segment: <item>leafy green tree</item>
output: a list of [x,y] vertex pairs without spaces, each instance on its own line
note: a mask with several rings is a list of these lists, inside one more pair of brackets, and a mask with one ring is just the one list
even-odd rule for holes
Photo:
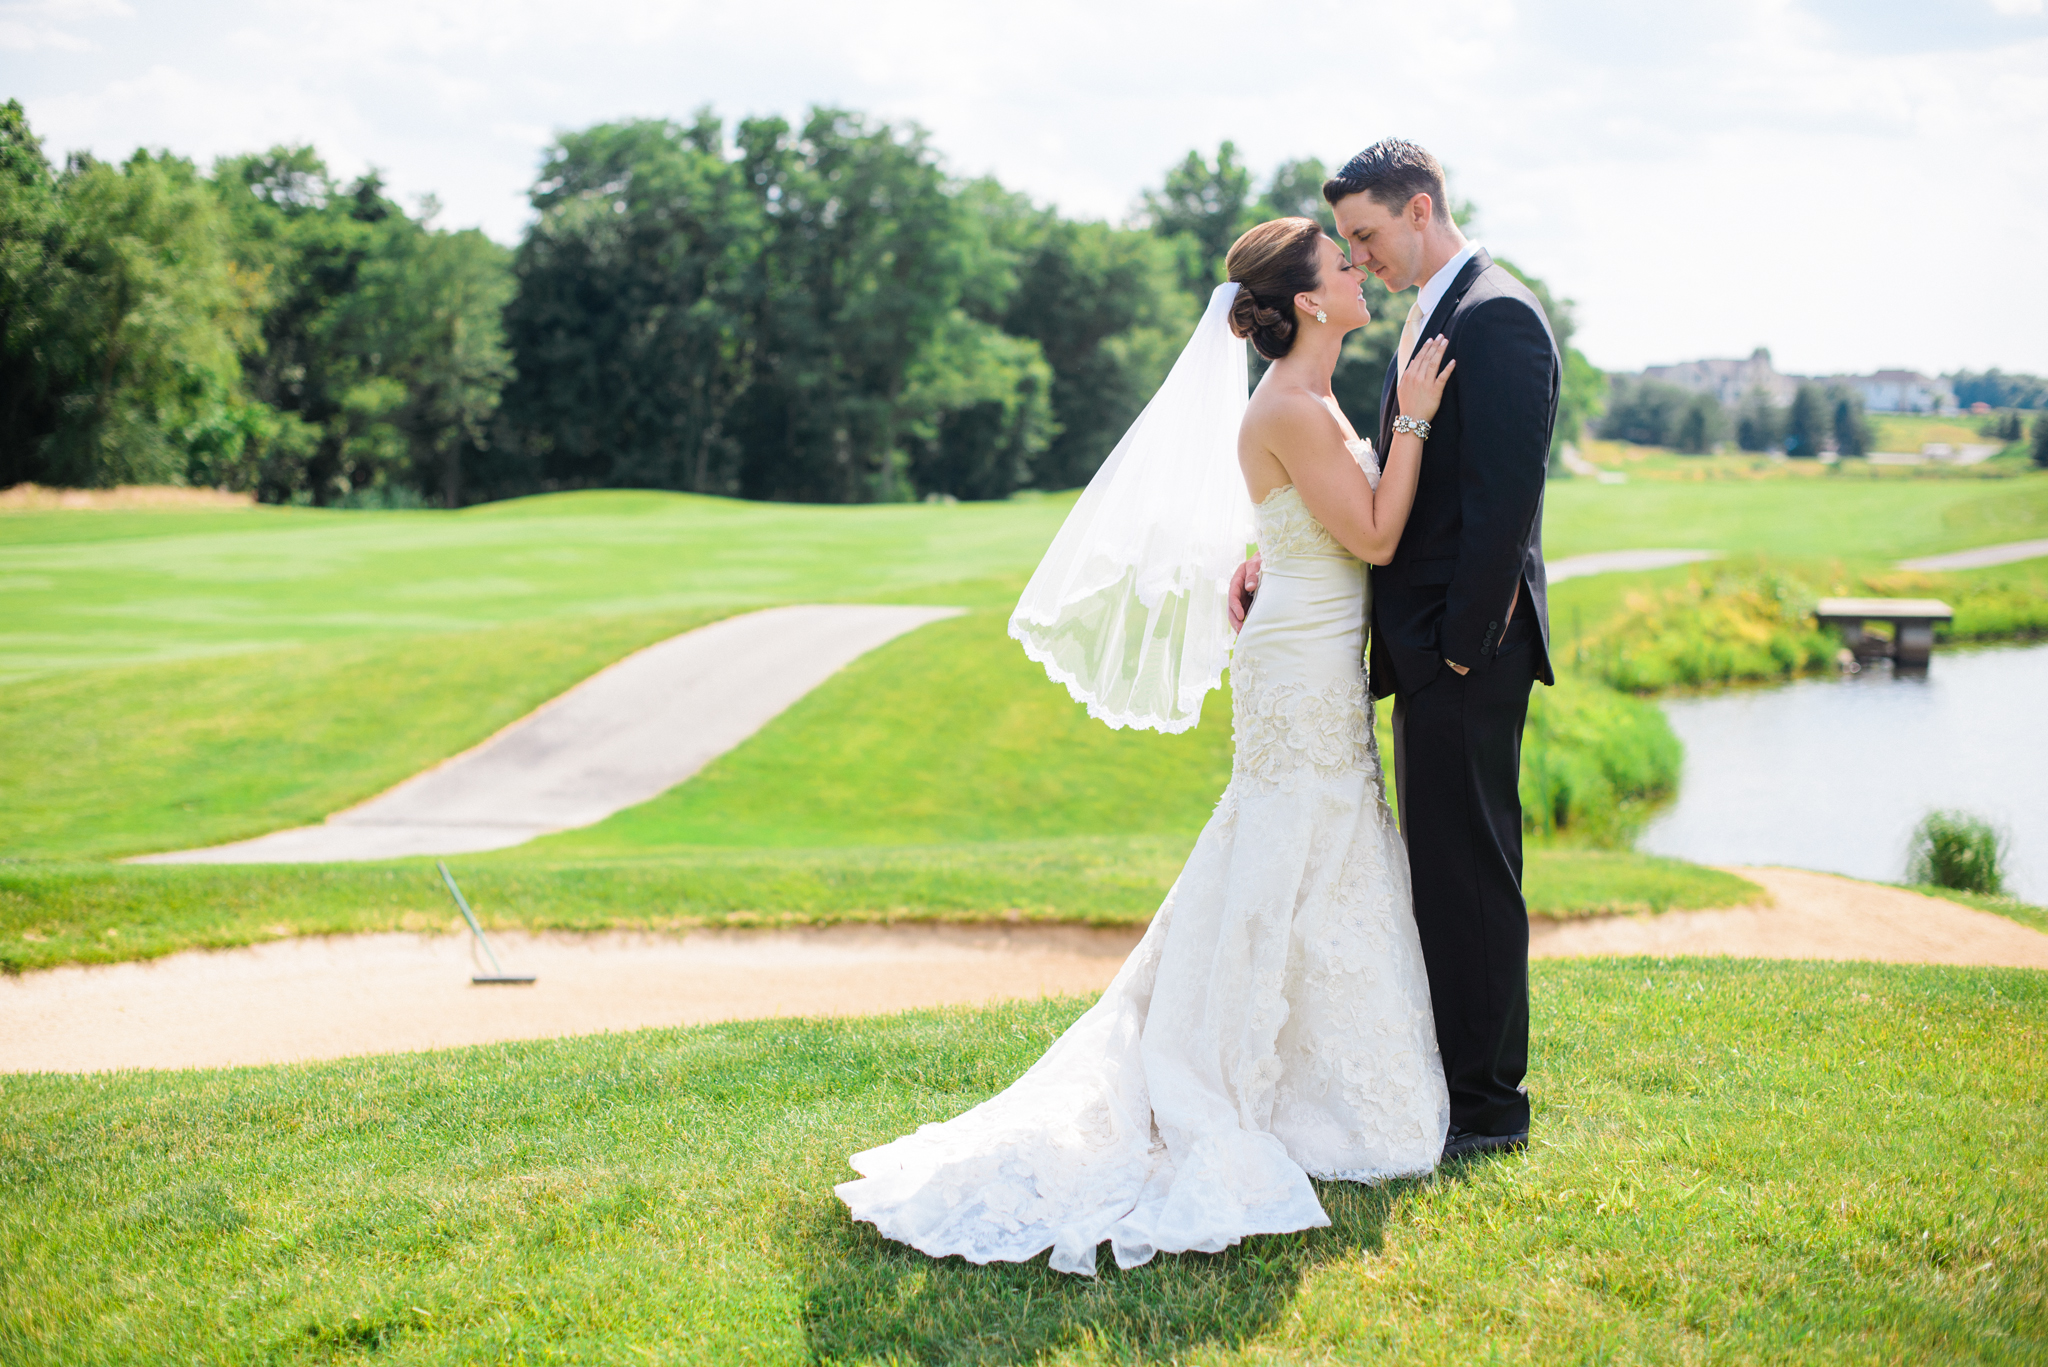
[[911,496],[899,409],[915,363],[957,307],[970,265],[961,252],[960,213],[922,130],[877,124],[848,111],[819,107],[798,130],[778,118],[744,120],[736,130],[740,169],[757,197],[767,226],[754,276],[751,327],[756,351],[753,377],[740,407],[739,429],[746,454],[740,490],[749,497],[811,501],[887,501]]
[[1036,462],[1058,429],[1051,402],[1053,375],[1036,343],[955,310],[912,364],[901,408],[914,486],[917,491],[969,499],[1003,499],[1032,480]]
[[1993,408],[2011,408],[2032,409],[2048,408],[2048,377],[2019,373],[2004,374],[1996,366],[1984,372],[1959,371],[1948,376],[1959,403],[1966,408],[1975,403],[1982,402]]
[[2037,467],[2048,468],[2048,413],[2037,414],[2033,422],[2031,450],[2032,460]]
[[1252,175],[1240,162],[1233,142],[1222,142],[1213,164],[1196,151],[1190,151],[1182,162],[1168,171],[1162,189],[1145,192],[1142,201],[1144,215],[1152,230],[1175,244],[1182,288],[1200,305],[1205,304],[1214,287],[1224,279],[1223,264],[1229,248],[1242,233],[1266,216],[1252,204]]
[[504,317],[518,376],[505,397],[505,431],[488,480],[498,490],[623,485],[730,494],[741,492],[744,452],[733,414],[754,373],[757,344],[748,323],[759,294],[757,270],[769,228],[760,193],[725,151],[722,124],[705,110],[687,127],[663,121],[604,124],[563,136],[549,152],[531,198],[539,217],[514,257],[517,292]]
[[1838,386],[1831,389],[1827,396],[1832,406],[1832,431],[1838,453],[1843,456],[1862,456],[1867,454],[1870,440],[1869,429],[1860,392],[1847,386]]
[[1762,388],[1753,388],[1744,397],[1737,412],[1736,429],[1738,447],[1746,451],[1761,452],[1772,450],[1783,436],[1783,414]]
[[657,121],[599,126],[562,138],[533,193],[539,219],[517,256],[518,294],[506,313],[519,376],[507,398],[493,485],[504,488],[623,484],[825,502],[907,498],[922,493],[1001,498],[1027,480],[1056,432],[1056,381],[1034,339],[1005,324],[1052,215],[988,182],[948,183],[919,131],[872,123],[846,111],[817,109],[799,130],[776,118],[741,123],[728,146],[724,126],[707,110],[689,127]]
[[1603,435],[1641,445],[1675,446],[1682,434],[1682,425],[1695,397],[1682,387],[1661,381],[1618,375],[1612,377],[1605,416],[1601,428]]
[[1284,217],[1304,217],[1314,219],[1334,238],[1336,232],[1333,208],[1322,197],[1321,188],[1328,175],[1323,163],[1313,157],[1283,162],[1276,168],[1265,192],[1256,205],[1256,220]]
[[1797,388],[1786,419],[1785,448],[1787,456],[1803,458],[1816,458],[1822,454],[1823,444],[1833,433],[1833,408],[1821,386],[1803,382]]
[[481,457],[510,364],[500,317],[511,293],[509,254],[473,230],[449,234],[431,229],[432,205],[416,220],[389,199],[374,172],[342,185],[309,147],[279,147],[265,153],[221,159],[214,168],[213,187],[233,226],[234,249],[247,270],[262,273],[271,296],[258,339],[242,353],[242,369],[253,392],[273,412],[241,473],[266,501],[381,501],[425,490],[452,507],[469,497],[464,467]]
[[459,231],[400,231],[392,234],[384,252],[364,266],[356,290],[337,313],[332,337],[354,356],[375,358],[381,372],[366,383],[382,386],[394,401],[377,406],[403,440],[404,477],[385,481],[420,490],[452,508],[466,502],[465,466],[483,458],[491,443],[493,419],[512,369],[501,319],[515,289],[507,250],[474,229]]
[[1006,332],[1036,341],[1051,372],[1051,409],[1059,429],[1035,464],[1034,484],[1043,489],[1071,488],[1087,482],[1150,398],[1193,329],[1197,311],[1178,286],[1176,258],[1170,245],[1148,232],[1117,229],[1102,223],[1051,221],[1039,232],[1017,268],[1017,286],[1000,320]]
[[[119,167],[76,155],[53,180],[38,251],[26,241],[9,242],[10,294],[18,289],[24,304],[9,317],[9,358],[36,372],[18,386],[47,403],[41,429],[11,461],[13,475],[73,486],[185,481],[193,445],[229,441],[248,424],[236,352],[251,338],[263,295],[260,279],[237,268],[228,251],[226,226],[213,197],[189,161],[139,151]],[[17,139],[15,167],[34,178],[33,159]]]
[[1671,443],[1677,450],[1689,454],[1706,454],[1726,437],[1729,424],[1725,410],[1715,395],[1708,392],[1699,392],[1691,395],[1675,426]]
[[18,100],[10,100],[0,108],[0,488],[38,475],[40,446],[56,428],[59,414],[56,378],[44,359],[51,329],[59,323],[47,310],[52,258],[61,247],[54,174]]

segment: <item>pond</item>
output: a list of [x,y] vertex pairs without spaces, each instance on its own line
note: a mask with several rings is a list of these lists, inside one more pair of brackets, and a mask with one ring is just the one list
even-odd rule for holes
[[1939,649],[1923,677],[1896,677],[1884,666],[1854,676],[1666,701],[1663,707],[1687,751],[1679,798],[1647,828],[1638,848],[1701,862],[1783,864],[1887,881],[1902,879],[1911,832],[1929,808],[1959,808],[1990,819],[2009,835],[2008,891],[2035,904],[2048,903],[2048,645],[1967,650]]

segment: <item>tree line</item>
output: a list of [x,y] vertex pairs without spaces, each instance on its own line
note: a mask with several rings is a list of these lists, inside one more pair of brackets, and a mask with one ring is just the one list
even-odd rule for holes
[[1961,405],[1967,407],[1980,402],[1994,409],[2001,408],[2040,410],[2048,408],[2048,378],[2024,373],[2005,373],[1995,366],[1984,372],[1961,370],[1947,376]]
[[1867,455],[1871,435],[1860,393],[1848,385],[1801,382],[1787,405],[1781,405],[1763,388],[1752,389],[1734,406],[1725,405],[1714,393],[1695,391],[1666,381],[1619,374],[1612,377],[1605,413],[1599,425],[1600,435],[1637,444],[1661,446],[1690,454],[1706,454],[1732,441],[1741,450],[1755,452],[1782,450],[1793,457],[1817,457],[1829,449],[1846,456]]
[[[765,499],[862,503],[934,496],[982,499],[1085,483],[1166,373],[1241,231],[1266,217],[1301,213],[1331,224],[1317,161],[1293,160],[1258,182],[1230,143],[1172,166],[1125,226],[1069,219],[992,180],[949,177],[921,130],[821,107],[796,125],[779,118],[623,121],[560,135],[529,194],[535,216],[516,249],[436,225],[433,201],[408,214],[374,172],[344,181],[308,146],[223,158],[206,171],[172,153],[140,151],[118,165],[75,154],[54,166],[17,101],[0,108],[0,484],[186,483],[253,491],[264,501],[353,506],[455,505],[542,491],[596,487],[662,488]],[[1347,410],[1369,421],[1405,313],[1367,276],[1375,322],[1348,342],[1335,383]],[[1568,360],[1559,441],[1602,411],[1607,381],[1571,344],[1571,305],[1524,275],[1545,304]]]

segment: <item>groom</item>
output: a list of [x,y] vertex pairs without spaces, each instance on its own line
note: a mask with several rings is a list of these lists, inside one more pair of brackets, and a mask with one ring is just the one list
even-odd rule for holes
[[[1416,917],[1431,989],[1437,1036],[1449,1091],[1451,1124],[1444,1157],[1519,1148],[1527,1143],[1528,923],[1521,887],[1520,743],[1533,680],[1552,684],[1540,535],[1544,481],[1563,368],[1546,318],[1534,295],[1461,232],[1448,212],[1442,167],[1426,149],[1387,139],[1356,155],[1322,186],[1354,264],[1373,272],[1393,294],[1420,286],[1381,392],[1377,449],[1391,447],[1397,377],[1418,345],[1442,334],[1457,364],[1427,439],[1413,511],[1392,561],[1372,573],[1370,679],[1375,697],[1391,695],[1398,815],[1409,852]],[[1233,581],[1232,616],[1239,616],[1258,580],[1255,560]]]

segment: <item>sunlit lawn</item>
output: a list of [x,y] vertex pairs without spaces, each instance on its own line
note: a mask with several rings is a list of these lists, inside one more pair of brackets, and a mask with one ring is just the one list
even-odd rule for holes
[[1079,1281],[1044,1268],[932,1262],[849,1223],[831,1193],[849,1153],[959,1111],[1016,1077],[1082,1005],[1071,1001],[857,1021],[775,1022],[617,1035],[285,1068],[0,1079],[0,1359],[11,1363],[276,1362],[1404,1362],[2034,1362],[2048,1341],[2048,974],[1845,964],[1605,961],[1535,966],[1534,1146],[1527,1156],[1455,1166],[1428,1182],[1322,1188],[1334,1226]]
[[[1150,911],[1221,788],[1228,769],[1228,692],[1211,697],[1207,724],[1182,738],[1106,730],[1088,719],[1002,635],[1002,619],[1069,501],[866,508],[774,507],[651,492],[537,498],[454,513],[329,513],[288,509],[0,514],[0,678],[0,860],[0,899],[7,965],[153,953],[187,944],[241,943],[287,929],[353,929],[446,918],[437,893],[389,895],[420,870],[123,870],[76,862],[230,840],[318,820],[469,746],[628,651],[729,612],[781,601],[923,601],[974,609],[868,656],[690,784],[593,828],[473,861],[494,915],[527,924],[599,924],[606,899],[620,924],[779,916],[1057,915],[1117,921]],[[2042,533],[2048,478],[1850,488],[1825,481],[1551,486],[1548,529],[1552,555],[1644,544],[1856,555],[1873,570],[1907,554]],[[1710,873],[1553,850],[1531,866],[1531,904],[1552,913],[1741,900],[1745,887]],[[1553,627],[1562,656],[1634,587],[1681,581],[1685,571],[1578,579],[1553,593]]]

